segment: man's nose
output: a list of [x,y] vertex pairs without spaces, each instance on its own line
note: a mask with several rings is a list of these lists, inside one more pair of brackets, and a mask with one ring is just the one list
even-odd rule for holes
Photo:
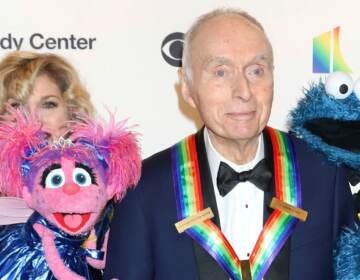
[[79,192],[80,191],[80,187],[77,184],[73,183],[66,183],[62,188],[63,192],[68,195],[73,195]]
[[238,73],[234,79],[232,85],[232,94],[233,98],[238,98],[244,101],[248,101],[250,99],[252,95],[249,83],[243,73]]

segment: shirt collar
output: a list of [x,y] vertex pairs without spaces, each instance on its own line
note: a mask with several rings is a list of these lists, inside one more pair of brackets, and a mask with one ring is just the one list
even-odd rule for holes
[[212,174],[213,182],[216,182],[216,178],[219,166],[221,161],[225,162],[237,172],[248,170],[254,167],[260,160],[264,158],[264,152],[263,133],[259,137],[259,142],[256,153],[255,157],[249,162],[241,165],[239,165],[228,160],[221,155],[215,148],[212,144],[209,135],[208,130],[205,126],[204,131],[204,138],[207,156],[211,173]]

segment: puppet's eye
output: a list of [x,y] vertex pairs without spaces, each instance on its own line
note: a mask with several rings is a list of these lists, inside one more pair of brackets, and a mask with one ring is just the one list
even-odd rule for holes
[[77,184],[82,187],[87,187],[91,185],[92,184],[91,175],[85,169],[78,167],[74,169],[73,174],[73,181]]
[[357,98],[360,100],[360,78],[358,78],[354,85],[354,89],[353,90]]
[[62,169],[55,169],[51,171],[50,171],[45,180],[45,187],[48,188],[59,188],[63,186],[65,182],[65,177],[64,173]]
[[335,72],[331,74],[330,74],[326,80],[325,87],[326,92],[330,95],[337,99],[344,99],[346,98],[352,93],[353,89],[353,81],[351,77],[347,74],[343,72]]

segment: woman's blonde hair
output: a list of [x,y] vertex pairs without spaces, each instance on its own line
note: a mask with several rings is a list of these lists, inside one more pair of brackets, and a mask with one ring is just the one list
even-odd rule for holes
[[45,75],[56,83],[62,93],[62,95],[69,112],[74,111],[87,115],[91,115],[95,112],[91,103],[89,94],[81,84],[77,73],[72,65],[60,56],[48,53],[39,53],[23,51],[16,51],[7,55],[0,63],[0,112],[4,113],[6,102],[11,98],[24,102],[32,92],[35,81],[40,75]]

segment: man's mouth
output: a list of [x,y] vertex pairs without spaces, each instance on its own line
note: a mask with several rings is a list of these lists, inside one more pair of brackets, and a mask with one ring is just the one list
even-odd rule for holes
[[332,119],[323,118],[319,119],[314,119],[309,121],[304,124],[304,128],[308,130],[313,134],[319,137],[326,143],[331,146],[333,146],[349,151],[356,153],[360,153],[360,121],[344,120],[336,120]]
[[234,119],[243,120],[247,120],[254,117],[255,113],[255,111],[239,112],[235,111],[233,112],[229,112],[228,111],[227,116]]
[[66,229],[72,232],[76,232],[82,228],[87,222],[89,219],[91,214],[89,213],[55,213],[53,214],[57,222]]

